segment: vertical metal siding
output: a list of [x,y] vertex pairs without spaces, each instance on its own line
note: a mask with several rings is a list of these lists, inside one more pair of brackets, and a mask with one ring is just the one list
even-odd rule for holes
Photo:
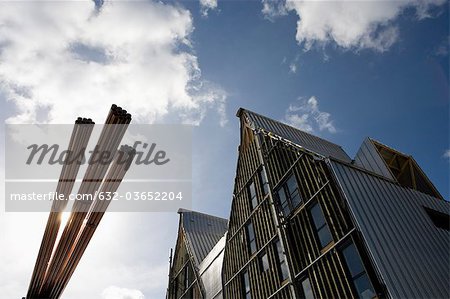
[[360,231],[387,287],[388,291],[393,298],[450,298],[450,232],[436,227],[434,225],[423,207],[427,207],[448,214],[450,209],[450,203],[413,190],[401,187],[393,183],[350,166],[332,160],[331,165],[342,188]]
[[378,151],[370,139],[371,138],[366,138],[359,149],[355,157],[354,162],[355,165],[376,173],[385,177],[392,180],[395,180],[390,171],[378,152]]

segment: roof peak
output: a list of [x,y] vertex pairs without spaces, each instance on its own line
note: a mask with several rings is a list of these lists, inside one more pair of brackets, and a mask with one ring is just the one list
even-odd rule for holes
[[229,221],[225,218],[224,218],[217,216],[201,212],[196,211],[183,208],[179,208],[177,212],[179,215],[184,214],[193,213],[205,216],[216,218],[220,220]]
[[293,126],[246,109],[241,107],[237,112],[237,117],[241,118],[245,112],[252,125],[270,132],[282,138],[290,141],[306,149],[326,157],[333,157],[346,162],[350,164],[351,159],[343,149],[341,146],[332,142],[300,129]]

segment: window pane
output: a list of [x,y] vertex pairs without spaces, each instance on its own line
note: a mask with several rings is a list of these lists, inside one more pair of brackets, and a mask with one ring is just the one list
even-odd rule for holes
[[296,175],[292,174],[287,181],[287,183],[286,183],[290,194],[292,194],[297,188],[297,183],[295,177],[295,176]]
[[281,243],[278,239],[275,244],[277,251],[279,263],[279,268],[281,275],[281,280],[283,281],[287,279],[289,275],[289,271],[287,266],[285,257],[284,253],[282,249]]
[[247,226],[247,230],[249,241],[255,240],[254,239],[254,233],[253,224],[250,222]]
[[361,260],[354,244],[352,243],[346,247],[342,252],[346,261],[346,263],[349,269],[352,278],[361,273],[364,272],[364,268]]
[[256,242],[253,240],[254,241],[250,242],[250,253],[253,254],[256,250]]
[[368,278],[366,274],[364,274],[364,275],[354,280],[354,283],[358,293],[359,297],[363,299],[372,299],[376,295]]
[[249,244],[250,254],[254,253],[256,250],[256,243],[254,231],[253,224],[250,222],[247,226],[247,235]]
[[317,203],[310,209],[313,220],[316,227],[316,229],[318,229],[322,227],[322,226],[326,224],[326,222],[320,207]]
[[287,265],[285,261],[282,261],[284,262],[280,265],[281,269],[282,279],[283,281],[287,279],[289,277],[289,273]]
[[266,253],[264,254],[260,257],[261,270],[264,272],[268,270],[269,270],[269,263],[268,256]]
[[252,209],[254,209],[258,204],[257,196],[256,194],[255,185],[253,181],[249,186],[249,193]]
[[259,174],[261,185],[263,189],[263,194],[266,195],[269,191],[268,181],[265,170],[264,168],[261,168]]
[[294,193],[291,194],[291,199],[292,205],[293,207],[297,207],[301,202],[301,198],[298,192],[298,189],[296,189]]
[[278,195],[279,201],[281,206],[286,205],[287,201],[286,196],[284,189],[285,188],[280,188],[280,191],[279,189],[277,193]]
[[248,271],[245,271],[243,275],[243,279],[244,289],[243,288],[244,295],[246,299],[250,299],[251,297],[250,281],[249,280]]
[[245,272],[244,275],[244,289],[246,293],[250,291],[250,286],[249,281],[248,272]]
[[332,237],[330,232],[328,228],[328,226],[323,226],[319,231],[318,229],[318,234],[321,246],[324,247],[329,244],[332,240]]
[[314,297],[312,289],[309,278],[306,278],[306,279],[302,281],[303,294],[305,299],[314,299]]
[[319,204],[315,203],[310,209],[311,216],[313,221],[313,223],[316,229],[320,244],[321,244],[322,248],[329,244],[332,240],[331,232],[330,231],[323,214]]

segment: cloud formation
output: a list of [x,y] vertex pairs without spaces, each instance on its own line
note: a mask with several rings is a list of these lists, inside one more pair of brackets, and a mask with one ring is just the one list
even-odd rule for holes
[[214,85],[204,84],[198,62],[191,45],[190,35],[193,30],[192,17],[189,11],[178,6],[149,1],[135,2],[93,2],[89,1],[61,2],[0,2],[0,93],[15,106],[17,113],[7,121],[18,123],[44,122],[57,123],[72,123],[76,115],[91,117],[97,122],[103,122],[105,114],[113,102],[126,108],[134,115],[134,122],[150,123],[164,118],[170,113],[179,116],[179,120],[199,123],[205,114],[205,109],[214,109],[223,123],[225,118],[224,109],[226,94]]
[[218,4],[218,0],[201,0],[199,1],[200,3],[201,11],[200,11],[202,16],[207,17],[210,10],[213,10],[217,8]]
[[450,162],[450,149],[449,149],[445,151],[443,155],[443,157],[449,160]]
[[263,0],[263,14],[270,19],[279,16],[285,15],[289,12],[295,12],[299,18],[297,24],[296,40],[306,51],[315,46],[323,47],[332,43],[344,49],[358,50],[366,48],[381,52],[387,51],[397,40],[399,35],[399,30],[395,22],[398,16],[407,9],[414,9],[419,20],[430,17],[432,9],[445,3],[445,0],[406,0],[390,1],[386,0],[376,1],[368,1],[364,0],[358,1],[339,0],[331,1],[277,0],[270,1]]
[[105,299],[144,299],[145,297],[143,293],[141,291],[133,289],[121,288],[114,286],[109,286],[109,287],[105,289],[102,293],[102,298]]
[[335,133],[336,129],[331,118],[331,113],[320,111],[318,101],[316,97],[312,96],[308,100],[302,99],[300,105],[296,104],[291,104],[286,111],[283,121],[284,122],[307,132],[327,131],[330,133]]

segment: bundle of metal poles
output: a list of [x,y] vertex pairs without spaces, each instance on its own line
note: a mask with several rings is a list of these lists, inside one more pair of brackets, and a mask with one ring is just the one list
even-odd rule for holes
[[[59,298],[71,277],[86,249],[111,200],[96,200],[91,210],[86,217],[83,225],[77,237],[75,247],[71,253],[65,269],[57,279],[50,294],[50,298]],[[134,148],[127,146],[123,146],[119,152],[117,153],[113,163],[110,168],[100,189],[103,194],[107,192],[115,192],[118,188],[135,154]]]
[[[110,201],[95,200],[95,196],[101,185],[100,193],[113,192],[117,189],[128,167],[125,167],[126,163],[119,163],[118,157],[134,158],[134,151],[129,147],[122,147],[120,151],[116,151],[131,120],[131,115],[121,108],[113,105],[108,115],[96,146],[90,158],[86,172],[79,188],[78,193],[82,199],[74,202],[71,213],[55,250],[55,244],[60,222],[56,225],[53,219],[48,221],[47,225],[53,239],[48,242],[45,233],[28,293],[27,298],[59,298],[68,282],[96,229],[90,229],[89,223],[98,225]],[[76,173],[69,180],[75,181]],[[60,180],[66,181],[66,178],[61,176]],[[74,187],[72,182],[70,190]],[[132,160],[127,160],[129,165]]]
[[34,269],[26,298],[31,298],[37,294],[43,282],[43,278],[49,262],[57,237],[59,228],[61,223],[61,219],[62,213],[66,207],[68,197],[74,186],[84,152],[87,146],[94,124],[91,119],[82,118],[78,118],[75,123],[69,143],[68,149],[65,161],[63,165],[59,180],[57,185],[56,192],[63,195],[63,200],[54,200],[52,206],[47,223]]

